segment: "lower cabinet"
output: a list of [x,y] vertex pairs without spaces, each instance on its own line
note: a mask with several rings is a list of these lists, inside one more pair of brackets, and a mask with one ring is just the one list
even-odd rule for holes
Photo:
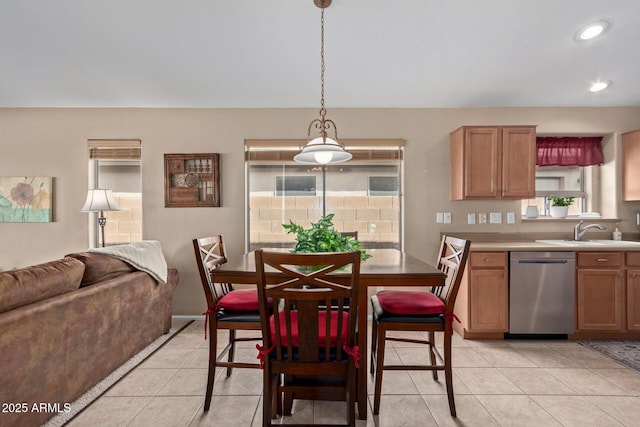
[[577,264],[577,333],[591,332],[631,334],[640,330],[640,252],[578,252]]
[[626,318],[628,330],[640,331],[640,252],[627,252],[626,295],[626,310],[627,314]]
[[624,283],[623,254],[616,252],[579,252],[577,256],[577,331],[623,331],[623,287]]
[[459,324],[454,323],[454,328],[465,338],[502,338],[504,333],[508,331],[508,252],[471,252],[457,299],[455,312],[460,320]]

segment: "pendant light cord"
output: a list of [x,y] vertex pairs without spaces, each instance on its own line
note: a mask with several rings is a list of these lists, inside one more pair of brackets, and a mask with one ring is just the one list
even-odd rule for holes
[[320,50],[321,56],[321,99],[320,106],[321,104],[320,115],[324,124],[326,112],[324,101],[324,82],[325,84],[324,78],[325,70],[324,47],[324,13],[325,9],[323,6],[321,9],[321,52]]

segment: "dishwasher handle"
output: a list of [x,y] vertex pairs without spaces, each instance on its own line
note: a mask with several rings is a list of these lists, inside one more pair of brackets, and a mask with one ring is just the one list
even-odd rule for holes
[[523,264],[567,264],[569,260],[563,259],[534,259],[532,260],[518,260],[518,263]]

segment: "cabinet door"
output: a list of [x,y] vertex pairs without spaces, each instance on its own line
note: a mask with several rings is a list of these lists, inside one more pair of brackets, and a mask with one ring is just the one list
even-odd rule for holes
[[535,198],[535,175],[536,153],[536,132],[534,127],[502,128],[502,197],[527,198]]
[[636,268],[627,270],[626,291],[627,326],[627,330],[640,330],[640,269]]
[[501,193],[501,189],[499,185],[501,182],[500,170],[499,137],[499,128],[489,127],[487,128],[469,128],[464,130],[464,198],[493,198],[500,197]]
[[640,130],[622,134],[622,143],[623,185],[623,200],[630,201],[640,200]]
[[621,331],[623,327],[623,313],[622,309],[623,293],[623,274],[621,269],[577,269],[577,329],[589,331]]
[[472,269],[470,272],[469,295],[470,315],[469,330],[473,332],[506,332],[508,329],[508,295],[506,283],[506,271],[503,269]]

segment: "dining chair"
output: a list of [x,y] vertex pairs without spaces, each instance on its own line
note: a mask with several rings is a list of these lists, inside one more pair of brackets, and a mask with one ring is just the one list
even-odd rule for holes
[[[359,357],[356,335],[360,262],[360,251],[337,253],[312,253],[298,254],[257,250],[255,254],[256,274],[264,347],[257,346],[263,369],[263,426],[270,426],[275,415],[282,406],[283,395],[288,394],[296,399],[317,400],[342,400],[347,402],[346,426],[355,426],[356,373]],[[269,312],[269,297],[272,301],[273,313]],[[339,301],[335,306],[330,301]]]
[[[205,314],[205,339],[208,325],[209,341],[209,352],[208,375],[204,410],[208,411],[210,407],[216,367],[226,367],[226,376],[230,377],[233,368],[249,368],[260,369],[260,363],[246,363],[234,361],[236,342],[262,340],[260,318],[258,306],[258,298],[256,289],[235,289],[232,283],[217,283],[212,280],[211,272],[219,266],[227,262],[222,235],[192,239],[196,261],[207,302],[207,310]],[[228,330],[229,341],[219,354],[217,348],[218,330]],[[239,337],[235,333],[240,330],[256,331],[255,335]],[[227,354],[227,361],[223,360]]]
[[358,240],[358,231],[353,231],[349,232],[340,232],[341,235],[345,237],[351,237],[355,240]]
[[[370,372],[374,375],[374,397],[373,414],[379,414],[383,374],[383,370],[432,370],[434,380],[438,380],[437,370],[444,371],[449,406],[451,415],[456,418],[456,411],[453,391],[451,357],[454,314],[455,301],[462,278],[470,246],[470,241],[448,236],[443,236],[440,247],[437,264],[438,268],[447,275],[444,286],[432,287],[430,291],[384,290],[377,292],[371,299],[373,311]],[[422,365],[397,365],[384,363],[386,341],[404,342],[428,345],[428,351],[425,355],[426,363]],[[428,333],[428,339],[416,339],[394,336],[393,331],[419,331]],[[435,343],[435,332],[443,332],[443,356],[437,349]],[[387,336],[388,330],[392,332],[391,336]]]

